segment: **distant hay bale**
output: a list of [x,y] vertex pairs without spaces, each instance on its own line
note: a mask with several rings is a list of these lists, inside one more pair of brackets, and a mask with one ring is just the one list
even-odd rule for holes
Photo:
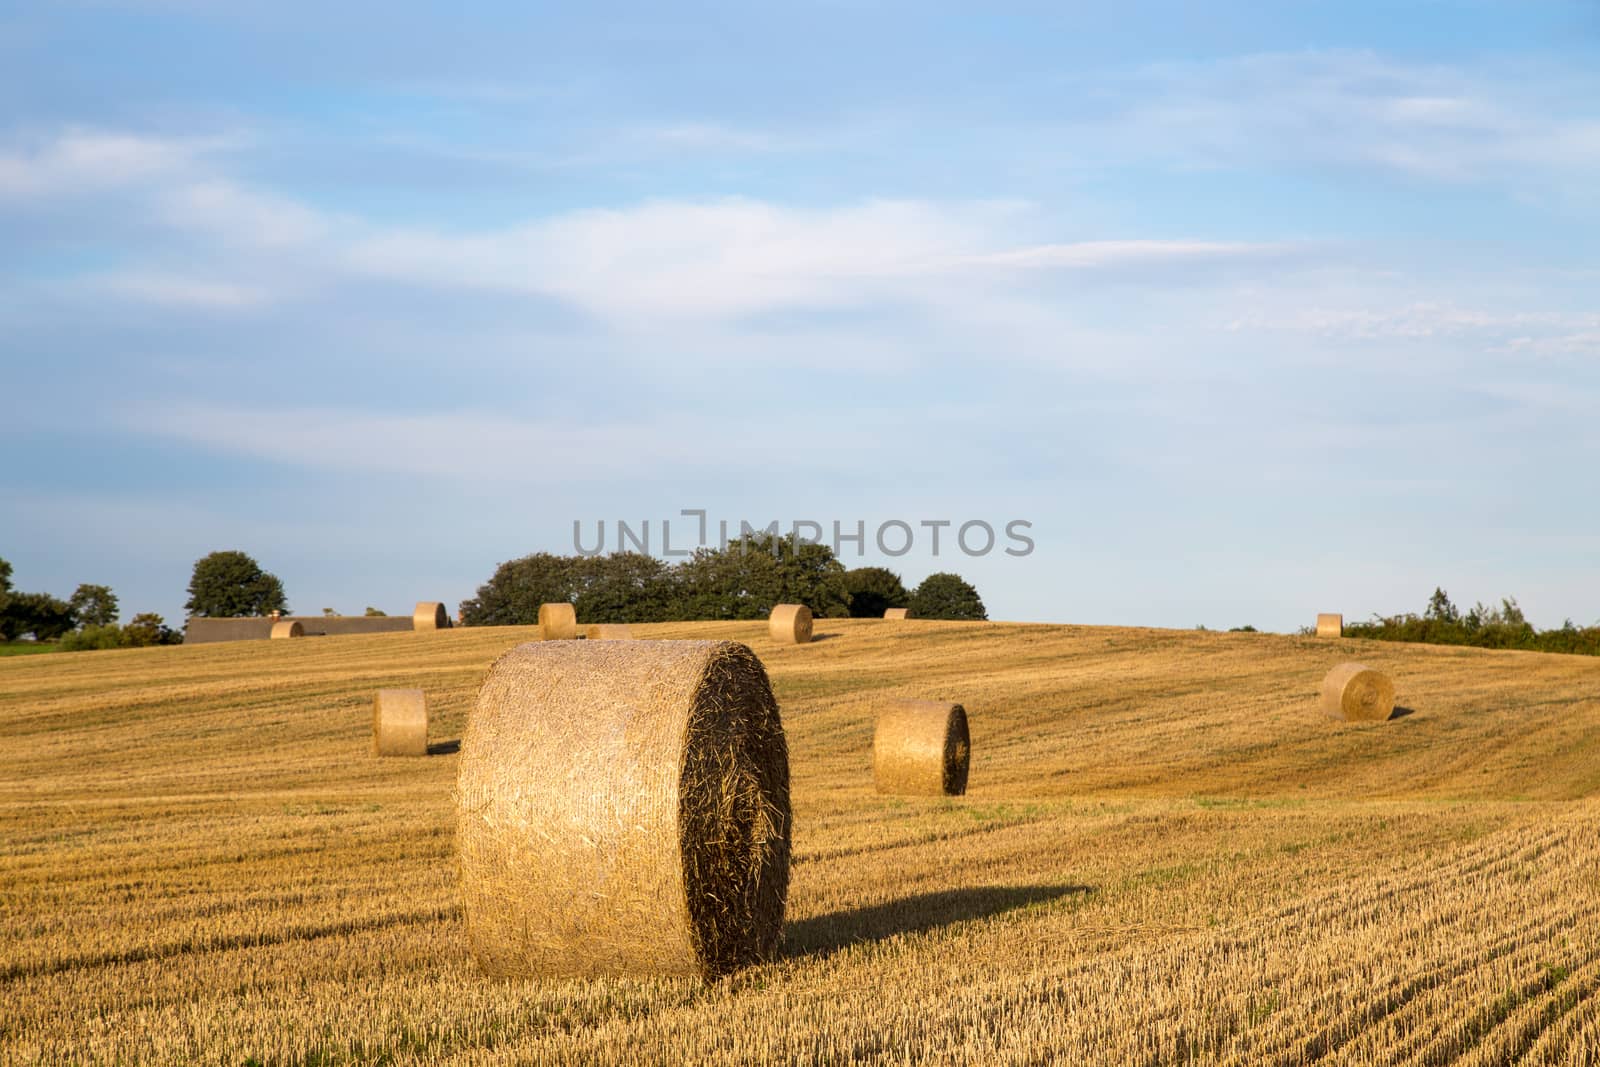
[[898,608],[887,608],[884,613],[883,618],[886,620],[907,620],[911,618],[910,609],[903,607]]
[[498,659],[483,682],[463,740],[457,785],[457,848],[469,948],[483,970],[495,976],[718,975],[774,957],[779,942],[788,887],[791,817],[787,752],[779,711],[762,664],[746,646],[726,641],[523,643]]
[[412,619],[412,627],[414,631],[428,631],[449,628],[450,618],[444,604],[439,602],[417,602]]
[[1337,719],[1356,721],[1383,721],[1389,719],[1393,711],[1395,698],[1394,682],[1387,675],[1358,663],[1343,663],[1333,668],[1323,680],[1319,704],[1324,714]]
[[874,737],[874,775],[877,792],[892,794],[937,795],[962,795],[966,790],[970,761],[970,733],[963,705],[935,700],[896,700],[879,710]]
[[1320,613],[1317,618],[1316,635],[1320,637],[1342,637],[1343,625],[1342,614],[1332,613]]
[[544,640],[572,640],[578,637],[576,613],[574,604],[566,602],[541,603],[538,614],[538,620]]
[[632,640],[631,630],[628,624],[591,624],[585,628],[585,635],[588,640]]
[[778,604],[772,611],[769,617],[769,634],[773,640],[782,643],[804,644],[812,641],[813,617],[808,606],[795,604]]
[[373,706],[373,751],[376,756],[427,756],[428,720],[424,691],[420,689],[383,689],[376,693]]
[[304,636],[304,626],[297,620],[282,620],[273,624],[271,629],[270,638],[274,640],[281,639],[300,638]]

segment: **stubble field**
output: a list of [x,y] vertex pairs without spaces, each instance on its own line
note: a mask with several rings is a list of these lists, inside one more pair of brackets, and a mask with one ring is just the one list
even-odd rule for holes
[[[796,825],[786,944],[782,959],[723,980],[489,981],[465,953],[452,853],[454,753],[477,683],[496,655],[534,632],[501,628],[24,657],[0,662],[0,1054],[5,1063],[399,1064],[864,1062],[1077,1063],[1600,1063],[1600,659],[1269,636],[1071,626],[819,620],[817,644],[779,648],[752,622],[635,626],[642,638],[729,638],[750,644],[769,669],[789,737]],[[972,720],[970,791],[957,799],[879,797],[871,790],[870,753],[873,701],[891,695],[962,700]],[[1403,714],[1385,725],[1341,725],[1318,716],[1314,690],[1327,668],[1357,658],[1394,675]],[[422,761],[370,757],[371,693],[388,685],[426,688],[439,752]]]

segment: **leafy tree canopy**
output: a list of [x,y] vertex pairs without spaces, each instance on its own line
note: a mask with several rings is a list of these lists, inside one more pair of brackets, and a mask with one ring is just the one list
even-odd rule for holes
[[910,607],[915,617],[924,619],[987,620],[986,609],[975,588],[958,575],[946,571],[931,574],[919,585],[911,599]]
[[881,618],[885,610],[892,607],[907,607],[910,603],[910,594],[897,574],[883,567],[869,566],[848,570],[845,576],[846,588],[850,595],[850,613],[852,617],[865,618]]
[[118,599],[108,585],[80,584],[71,596],[68,602],[78,627],[111,625],[116,622],[119,614]]
[[263,570],[253,558],[241,551],[218,551],[201,558],[195,564],[188,590],[189,596],[185,609],[194,617],[231,617],[264,616],[274,611],[287,612],[288,607],[282,583],[278,577]]

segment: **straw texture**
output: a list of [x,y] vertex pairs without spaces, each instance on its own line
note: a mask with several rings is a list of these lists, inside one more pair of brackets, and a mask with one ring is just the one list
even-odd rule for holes
[[718,641],[528,642],[501,656],[484,680],[463,741],[457,786],[457,848],[470,950],[484,971],[497,976],[718,975],[773,957],[779,943],[788,885],[791,821],[787,751],[777,706],[761,663],[745,645]]
[[1317,618],[1316,634],[1320,637],[1342,637],[1343,623],[1342,614],[1330,613],[1320,613]]
[[779,604],[774,607],[769,617],[769,634],[773,640],[782,643],[804,644],[812,641],[813,619],[810,609],[806,605],[788,604]]
[[925,795],[962,795],[966,789],[970,760],[970,737],[966,714],[961,704],[926,700],[897,700],[883,707],[878,713],[874,737],[874,779],[879,793]]
[[1332,718],[1355,721],[1383,721],[1389,719],[1394,708],[1395,694],[1393,680],[1386,675],[1359,663],[1343,663],[1332,669],[1324,679],[1321,690],[1320,705],[1323,712]]
[[629,640],[633,639],[630,627],[626,624],[591,624],[585,628],[585,635],[588,640]]
[[427,756],[428,720],[424,691],[420,689],[384,689],[376,692],[373,708],[373,751],[376,756]]
[[412,619],[412,630],[417,631],[438,630],[450,627],[450,619],[444,603],[439,602],[417,602]]
[[565,602],[541,603],[538,614],[538,620],[544,640],[572,640],[578,637],[578,632],[575,608],[573,604]]
[[903,607],[898,608],[887,608],[884,613],[883,618],[886,620],[907,620],[911,618],[910,609]]
[[300,638],[304,636],[304,626],[297,620],[282,620],[273,624],[270,633],[270,639],[279,639]]

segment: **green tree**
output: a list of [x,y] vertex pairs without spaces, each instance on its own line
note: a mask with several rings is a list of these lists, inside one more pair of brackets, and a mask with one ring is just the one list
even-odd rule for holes
[[1424,615],[1425,619],[1441,622],[1452,623],[1460,621],[1460,613],[1446,593],[1441,587],[1436,587]]
[[0,558],[0,595],[9,593],[12,587],[11,580],[13,572],[13,566],[3,558]]
[[913,616],[924,619],[986,620],[987,613],[976,589],[958,575],[946,572],[930,574],[918,587],[911,598],[910,606]]
[[850,595],[850,613],[853,618],[881,618],[885,610],[892,607],[907,607],[910,603],[910,595],[899,576],[885,567],[868,566],[848,570],[845,576],[847,589]]
[[181,635],[169,628],[161,615],[154,613],[141,613],[135,615],[129,623],[123,627],[124,644],[130,647],[140,647],[181,643]]
[[678,603],[677,575],[670,566],[655,557],[631,552],[583,558],[573,561],[578,585],[574,603],[579,618],[587,622],[606,623],[659,622],[674,618]]
[[573,602],[580,586],[578,560],[542,552],[500,564],[488,582],[480,586],[475,597],[462,601],[460,607],[463,620],[469,626],[504,625],[531,625],[537,623],[539,605],[548,602]]
[[387,617],[385,612],[369,605],[365,610],[364,615],[367,617]]
[[13,640],[30,634],[38,641],[54,641],[74,628],[74,617],[70,606],[64,601],[45,593],[11,593],[0,617],[0,639]]
[[116,623],[119,613],[118,599],[108,585],[80,584],[71,596],[68,602],[79,627],[112,625]]
[[764,619],[778,602],[806,604],[817,617],[848,617],[851,598],[845,580],[845,569],[828,546],[817,544],[794,544],[791,539],[756,533],[729,543],[725,549],[701,548],[678,567],[681,588],[678,617],[696,619]]
[[263,570],[253,558],[241,551],[218,551],[201,558],[195,564],[188,590],[189,596],[185,609],[194,617],[230,617],[263,616],[275,611],[287,613],[288,607],[281,579]]

